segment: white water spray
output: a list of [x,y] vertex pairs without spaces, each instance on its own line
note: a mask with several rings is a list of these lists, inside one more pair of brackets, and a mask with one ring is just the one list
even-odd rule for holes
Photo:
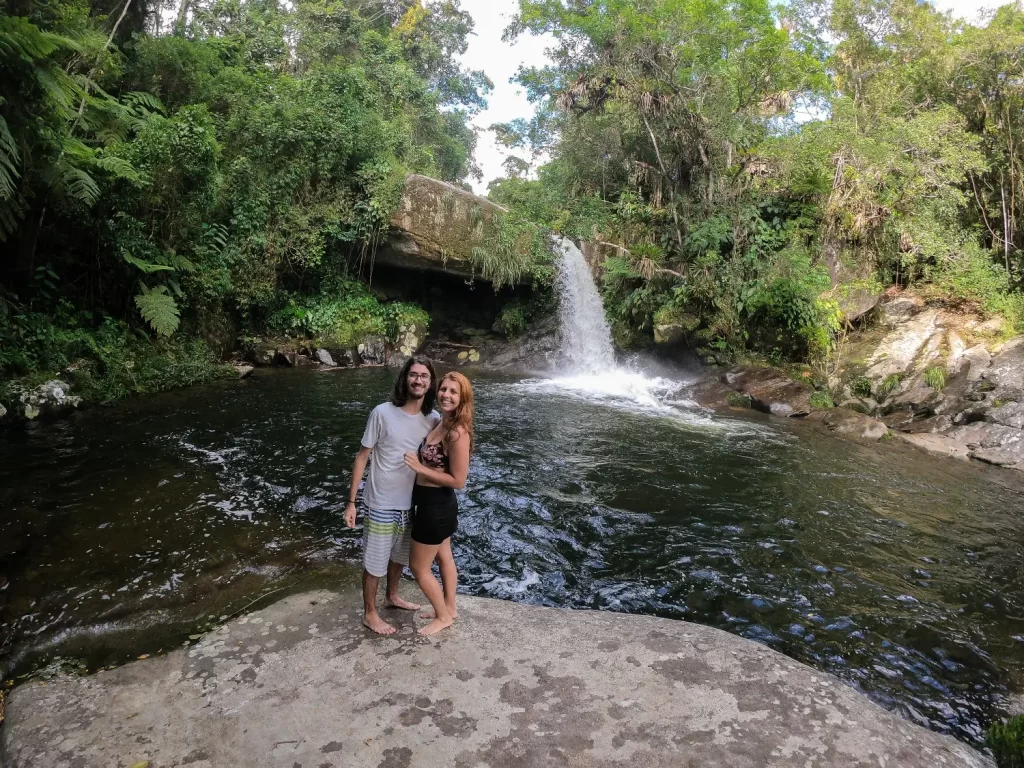
[[563,238],[556,241],[561,255],[558,277],[558,286],[561,344],[566,368],[574,374],[586,374],[601,375],[612,371],[616,366],[610,328],[606,318],[603,303],[583,254],[569,239]]
[[667,379],[649,378],[638,372],[619,366],[616,361],[610,327],[605,315],[603,303],[586,260],[581,251],[569,239],[561,238],[555,242],[560,253],[558,287],[562,359],[558,377],[535,383],[541,388],[553,388],[587,397],[614,401],[620,404],[653,408],[667,408],[666,402],[678,394],[681,383]]

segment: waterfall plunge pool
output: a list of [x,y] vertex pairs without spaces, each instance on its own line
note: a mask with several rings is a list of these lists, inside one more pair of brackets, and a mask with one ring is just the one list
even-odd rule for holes
[[[478,440],[454,546],[465,593],[547,605],[651,614],[709,624],[762,643],[837,676],[919,723],[977,743],[986,724],[1004,712],[1007,694],[1020,686],[1024,646],[1021,487],[1008,472],[933,458],[895,445],[861,446],[767,417],[724,418],[687,405],[684,386],[654,392],[659,402],[579,389],[571,382],[478,375]],[[201,625],[242,608],[267,590],[301,590],[356,577],[360,534],[344,529],[341,516],[352,458],[369,410],[389,393],[394,371],[368,369],[330,373],[260,370],[252,379],[174,393],[0,433],[0,668],[17,675],[64,655],[92,668],[178,645]]]

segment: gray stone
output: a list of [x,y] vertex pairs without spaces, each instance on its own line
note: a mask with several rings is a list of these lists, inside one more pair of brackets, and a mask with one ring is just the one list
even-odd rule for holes
[[984,379],[997,387],[1004,387],[1018,389],[1024,386],[1024,337],[1018,337],[1002,345],[983,375]]
[[378,768],[382,767],[527,768],[565,765],[577,768],[784,767],[796,766],[934,768],[987,768],[993,764],[982,753],[884,710],[855,689],[761,645],[709,627],[665,619],[605,612],[569,611],[459,596],[459,623],[429,640],[415,635],[413,614],[388,611],[400,630],[390,637],[374,636],[361,626],[358,589],[298,594],[208,634],[193,647],[84,677],[62,675],[43,685],[28,683],[14,689],[8,704],[0,754],[8,768],[51,766],[98,768],[149,761],[149,765]]
[[308,355],[302,354],[298,354],[294,356],[294,367],[311,367],[317,364],[315,360]]
[[848,287],[838,295],[837,302],[844,319],[848,322],[855,322],[872,310],[878,305],[883,293],[860,286]]
[[298,354],[290,351],[279,350],[275,352],[273,360],[274,365],[278,366],[291,367],[295,367]]
[[941,434],[923,433],[896,433],[899,439],[924,450],[938,455],[965,460],[970,458],[970,448],[962,442],[953,437]]
[[871,441],[876,441],[888,434],[889,430],[885,424],[878,420],[863,414],[840,407],[823,412],[822,421],[829,429],[839,434]]
[[965,365],[969,365],[968,380],[973,383],[981,379],[983,375],[990,365],[992,357],[986,348],[982,345],[977,345],[966,350],[961,357],[959,370]]
[[365,339],[362,343],[358,345],[357,350],[361,364],[371,366],[382,366],[387,364],[388,360],[388,346],[385,338],[378,336],[373,336]]
[[15,387],[15,393],[18,397],[22,415],[29,420],[33,420],[41,416],[46,417],[58,416],[67,411],[78,407],[81,402],[81,398],[70,393],[71,385],[59,379],[52,379],[31,389]]
[[735,370],[724,374],[723,380],[741,394],[749,397],[753,408],[775,415],[789,417],[801,417],[811,413],[810,396],[814,390],[808,385],[794,380],[780,370],[773,368],[745,368]]
[[[487,236],[487,222],[508,211],[494,202],[454,185],[421,175],[413,174],[406,177],[402,198],[391,220],[389,233],[374,255],[374,266],[451,274],[471,280],[486,280],[474,262],[473,249],[493,247]],[[516,249],[525,249],[527,239],[516,245]],[[530,278],[524,274],[521,283]]]
[[248,365],[236,365],[235,368],[239,379],[243,379],[249,377],[252,373],[255,367]]
[[985,416],[986,420],[992,423],[1014,428],[1019,430],[1024,428],[1024,404],[1015,402],[1009,402],[994,408],[988,411]]
[[1003,425],[984,422],[977,422],[957,427],[948,433],[949,436],[970,447],[972,457],[989,463],[1024,471],[1024,431]]
[[915,362],[917,368],[921,368],[938,354],[942,339],[942,333],[936,333],[938,317],[937,310],[926,310],[899,325],[883,339],[869,360],[865,375],[875,383],[881,382],[890,375],[907,372]]
[[0,419],[3,419],[7,414],[7,410],[1,402],[0,404]]
[[274,364],[277,350],[276,342],[256,342],[247,355],[248,361],[257,366],[270,366]]
[[909,297],[900,297],[880,305],[883,321],[889,324],[896,325],[901,323],[907,320],[921,310],[921,302]]
[[325,349],[321,348],[315,351],[315,359],[320,363],[327,366],[335,367],[336,363],[329,351]]

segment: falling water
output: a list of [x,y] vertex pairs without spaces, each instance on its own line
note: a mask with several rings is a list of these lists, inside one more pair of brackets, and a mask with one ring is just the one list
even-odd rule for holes
[[561,361],[556,378],[526,381],[525,386],[541,390],[554,390],[616,405],[663,411],[673,406],[693,404],[681,396],[681,382],[660,378],[651,378],[636,370],[621,366],[617,363],[609,325],[605,315],[603,303],[588,265],[581,251],[568,239],[562,238],[554,241],[560,253],[558,288],[560,317]]
[[567,370],[575,374],[603,374],[615,369],[615,357],[610,328],[605,315],[603,304],[589,267],[581,251],[566,237],[556,241],[561,254],[558,283],[561,344]]

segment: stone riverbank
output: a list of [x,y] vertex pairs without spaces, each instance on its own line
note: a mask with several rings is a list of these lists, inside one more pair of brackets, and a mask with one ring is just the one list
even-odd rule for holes
[[711,628],[678,621],[620,614],[550,609],[480,598],[460,598],[460,620],[454,629],[430,640],[416,636],[414,616],[389,610],[401,631],[388,639],[372,635],[359,624],[360,600],[355,588],[299,594],[230,622],[190,647],[89,676],[26,684],[12,692],[0,738],[0,763],[9,768],[215,767],[354,768],[594,766],[763,768],[767,766],[978,767],[992,765],[980,752],[890,714],[850,687],[763,646]]

